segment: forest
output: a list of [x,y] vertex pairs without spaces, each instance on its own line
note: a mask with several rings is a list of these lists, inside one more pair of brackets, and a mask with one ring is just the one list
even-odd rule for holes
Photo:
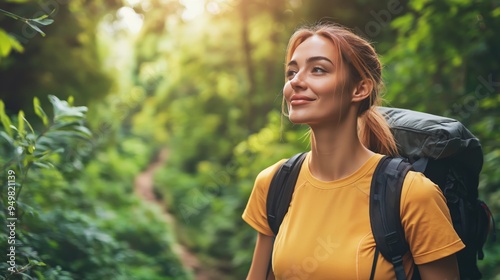
[[[296,28],[319,22],[337,22],[373,43],[384,65],[384,105],[410,109],[453,118],[461,122],[481,141],[484,157],[478,196],[487,203],[495,217],[500,221],[500,172],[495,171],[500,162],[500,0],[376,0],[308,0],[1,0],[0,5],[0,217],[0,279],[145,279],[244,279],[251,263],[256,233],[241,217],[257,175],[263,168],[308,148],[307,127],[292,124],[281,114],[285,53],[288,39]],[[484,247],[485,258],[478,263],[484,279],[500,279],[500,243],[489,240]]]

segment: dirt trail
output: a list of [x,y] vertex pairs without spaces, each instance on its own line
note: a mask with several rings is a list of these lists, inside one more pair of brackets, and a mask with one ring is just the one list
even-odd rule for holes
[[[164,219],[175,229],[175,218],[168,211],[165,203],[158,198],[155,194],[154,187],[154,181],[153,177],[156,170],[161,167],[163,163],[167,160],[168,154],[168,150],[161,150],[157,157],[148,167],[135,178],[134,189],[135,194],[144,200],[144,201],[154,203],[159,206],[162,211]],[[173,249],[177,253],[183,264],[187,269],[192,271],[195,276],[195,279],[200,280],[221,279],[219,278],[215,278],[213,271],[205,268],[201,265],[197,257],[185,247],[182,244],[176,243]]]

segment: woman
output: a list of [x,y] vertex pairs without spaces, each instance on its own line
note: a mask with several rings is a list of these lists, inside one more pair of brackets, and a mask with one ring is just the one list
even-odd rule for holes
[[[344,28],[334,25],[325,24],[297,30],[289,41],[286,58],[286,81],[283,91],[290,121],[297,124],[308,124],[311,132],[311,149],[302,166],[289,209],[273,242],[274,236],[268,225],[266,215],[266,202],[267,192],[272,177],[284,160],[280,161],[264,170],[258,175],[246,209],[242,218],[258,232],[252,264],[247,279],[369,279],[374,259],[375,242],[371,232],[368,209],[371,177],[378,162],[384,155],[396,155],[396,145],[385,119],[375,109],[380,99],[379,90],[382,86],[380,62],[372,46],[367,42]],[[445,200],[438,187],[420,173],[410,172],[404,182],[401,203],[401,220],[411,252],[404,256],[405,275],[410,279],[417,264],[422,279],[459,279],[455,253],[465,247],[454,230]],[[395,275],[392,264],[379,255],[377,262],[375,279],[394,279]],[[272,270],[267,272],[272,251]]]

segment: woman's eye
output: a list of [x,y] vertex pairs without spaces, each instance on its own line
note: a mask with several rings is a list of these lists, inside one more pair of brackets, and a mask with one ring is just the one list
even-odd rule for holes
[[286,73],[286,77],[289,79],[291,79],[295,76],[297,72],[293,70],[288,70]]
[[322,68],[318,67],[314,67],[312,70],[313,73],[324,73],[327,71]]

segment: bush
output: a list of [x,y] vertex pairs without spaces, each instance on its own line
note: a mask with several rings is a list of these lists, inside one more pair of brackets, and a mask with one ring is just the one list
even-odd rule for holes
[[[132,138],[117,146],[82,149],[92,143],[90,130],[85,126],[86,107],[73,107],[71,101],[62,101],[51,95],[50,100],[54,107],[54,116],[50,120],[35,98],[35,112],[41,119],[41,133],[36,133],[31,124],[24,117],[24,113],[19,113],[17,126],[12,125],[12,121],[5,113],[0,100],[0,116],[4,129],[0,134],[3,138],[1,154],[3,169],[15,174],[15,189],[17,197],[14,201],[7,191],[8,176],[1,176],[1,207],[7,210],[9,205],[14,212],[1,213],[1,219],[15,218],[15,262],[1,261],[2,279],[189,279],[190,275],[185,271],[173,249],[176,241],[169,225],[163,220],[159,211],[143,203],[132,195],[133,177],[147,163],[148,155],[141,143]],[[6,252],[10,233],[6,227],[2,227],[0,234],[1,250]],[[93,160],[89,155],[98,155]]]

